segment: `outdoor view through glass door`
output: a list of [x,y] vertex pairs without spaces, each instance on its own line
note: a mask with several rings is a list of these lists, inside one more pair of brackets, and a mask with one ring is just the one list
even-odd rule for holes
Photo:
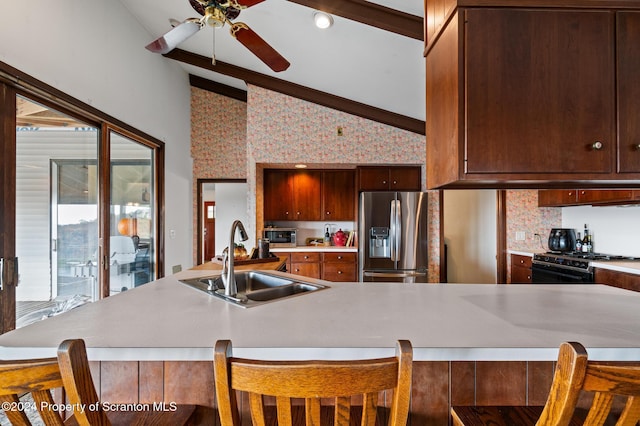
[[154,153],[152,149],[114,132],[110,132],[111,184],[110,228],[109,279],[109,294],[115,294],[139,286],[155,279],[155,211],[153,207],[155,203],[154,170]]
[[99,129],[18,95],[17,99],[16,148],[16,254],[20,261],[19,267],[20,281],[16,291],[16,326],[20,327],[67,309],[97,299],[98,291],[98,269],[95,264],[98,247],[98,185],[97,164]]

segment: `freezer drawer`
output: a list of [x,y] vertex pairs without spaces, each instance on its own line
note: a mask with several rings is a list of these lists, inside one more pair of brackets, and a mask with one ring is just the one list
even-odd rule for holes
[[410,283],[428,283],[428,275],[427,271],[368,271],[364,270],[362,274],[362,282],[387,282]]

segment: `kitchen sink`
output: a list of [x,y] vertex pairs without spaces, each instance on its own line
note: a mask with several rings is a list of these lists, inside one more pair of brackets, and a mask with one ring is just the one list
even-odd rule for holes
[[243,271],[235,274],[238,293],[234,296],[228,296],[224,294],[224,285],[220,276],[215,276],[192,279],[180,280],[181,283],[210,295],[220,298],[228,302],[245,308],[304,294],[324,289],[329,287],[320,284],[305,282],[267,273],[254,271]]

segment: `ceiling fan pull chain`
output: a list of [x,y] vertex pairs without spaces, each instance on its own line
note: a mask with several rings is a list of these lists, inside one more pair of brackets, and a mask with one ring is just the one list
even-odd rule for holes
[[215,66],[216,64],[216,59],[215,54],[216,46],[215,42],[216,38],[215,33],[217,32],[215,31],[216,30],[212,31],[212,46],[213,44],[212,53],[212,65]]

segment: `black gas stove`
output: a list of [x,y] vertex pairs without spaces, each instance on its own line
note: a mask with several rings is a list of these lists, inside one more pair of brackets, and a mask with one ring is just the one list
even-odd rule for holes
[[593,274],[591,262],[598,261],[639,261],[640,258],[600,253],[570,252],[550,252],[534,254],[532,265],[532,283],[593,283]]

